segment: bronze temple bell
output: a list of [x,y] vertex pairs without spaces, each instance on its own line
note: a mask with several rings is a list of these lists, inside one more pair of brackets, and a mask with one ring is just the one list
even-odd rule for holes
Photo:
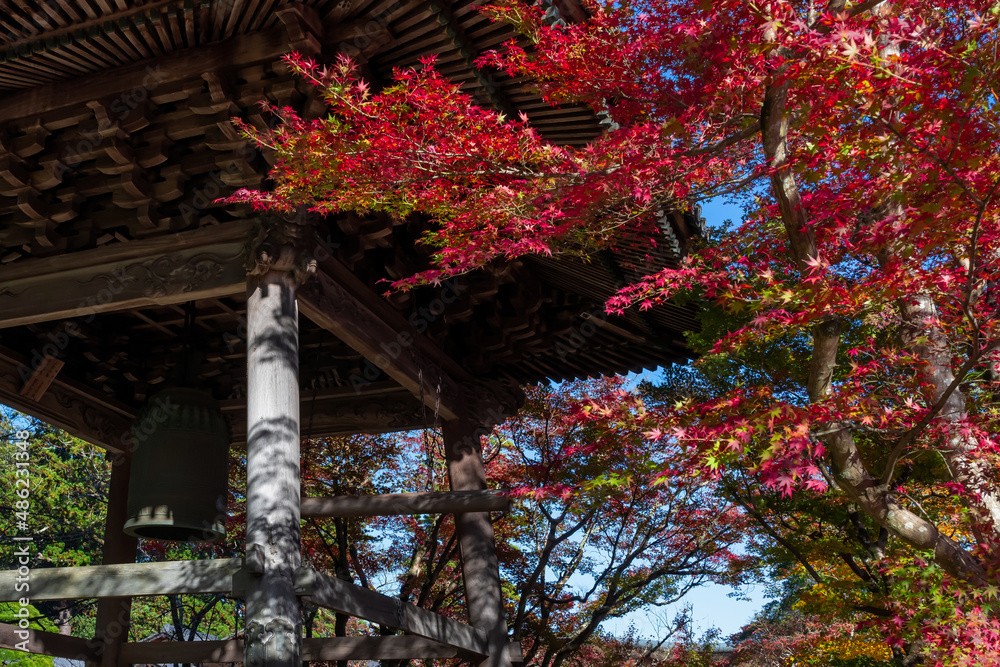
[[150,398],[135,420],[133,450],[128,498],[128,516],[123,532],[136,537],[177,542],[216,542],[225,536],[225,511],[228,492],[228,459],[230,438],[228,424],[212,396],[206,392],[187,388],[168,388]]

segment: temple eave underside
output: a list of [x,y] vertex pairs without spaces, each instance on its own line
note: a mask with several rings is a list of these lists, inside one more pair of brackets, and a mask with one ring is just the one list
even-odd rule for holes
[[[33,371],[47,352],[67,362],[56,382],[76,387],[74,396],[111,416],[129,418],[147,397],[175,375],[187,302],[193,302],[202,354],[196,376],[221,402],[238,403],[245,379],[245,290],[243,244],[255,222],[245,209],[215,203],[239,187],[262,187],[273,156],[252,147],[231,125],[234,116],[263,129],[270,122],[257,103],[296,107],[308,118],[324,113],[316,89],[292,76],[278,58],[293,48],[326,60],[346,51],[376,84],[388,80],[394,67],[415,65],[424,54],[439,53],[438,66],[484,104],[527,113],[536,129],[552,140],[581,143],[597,135],[601,127],[591,113],[579,107],[548,107],[516,80],[474,67],[475,56],[511,37],[508,31],[463,3],[387,2],[286,2],[278,12],[268,2],[224,3],[155,2],[100,9],[85,0],[60,2],[58,12],[42,2],[35,20],[12,11],[4,27],[11,39],[0,60],[0,120],[0,340],[7,368],[0,398],[38,415],[52,414],[15,393],[26,363]],[[449,361],[475,377],[528,383],[648,369],[686,357],[682,332],[695,327],[692,310],[669,305],[620,317],[606,317],[601,304],[625,281],[673,263],[691,232],[684,216],[675,215],[663,229],[665,242],[661,251],[627,243],[595,260],[529,258],[460,277],[440,288],[390,293],[381,299]],[[306,316],[302,323],[302,392],[309,398],[316,436],[420,427],[424,412],[379,365],[378,350],[360,351]],[[429,251],[416,241],[427,226],[424,221],[348,214],[329,218],[316,240],[340,276],[350,275],[357,296],[369,302],[391,282],[428,266]],[[397,417],[389,420],[356,407],[362,396],[391,398]]]

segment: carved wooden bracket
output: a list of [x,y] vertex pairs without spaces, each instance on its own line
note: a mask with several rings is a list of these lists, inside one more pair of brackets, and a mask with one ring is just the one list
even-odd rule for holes
[[324,33],[322,21],[314,8],[297,2],[289,2],[276,12],[288,32],[291,48],[304,56],[313,56],[321,53]]
[[270,216],[259,221],[256,225],[247,245],[246,260],[246,271],[248,276],[261,276],[271,272],[291,273],[297,283],[301,284],[307,281],[316,271],[316,261],[313,253],[315,246],[315,229],[318,219],[316,215],[309,213],[305,206],[286,216]]

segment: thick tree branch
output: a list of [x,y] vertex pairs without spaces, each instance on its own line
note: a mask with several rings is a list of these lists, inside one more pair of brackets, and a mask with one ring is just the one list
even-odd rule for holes
[[[911,546],[934,551],[936,560],[952,575],[979,584],[985,584],[986,574],[981,562],[938,531],[936,526],[901,506],[885,485],[874,479],[865,467],[849,427],[826,423],[821,429],[829,432],[824,439],[838,486],[870,516],[882,526]],[[765,156],[772,170],[771,184],[789,241],[791,254],[804,275],[809,271],[809,262],[817,257],[816,244],[794,175],[790,169],[787,145],[789,124],[789,115],[787,111],[788,81],[779,81],[767,87],[761,113],[762,143]],[[811,401],[820,401],[829,390],[840,336],[840,327],[832,324],[814,328],[813,355],[808,383]],[[783,72],[779,68],[773,75],[779,80]]]

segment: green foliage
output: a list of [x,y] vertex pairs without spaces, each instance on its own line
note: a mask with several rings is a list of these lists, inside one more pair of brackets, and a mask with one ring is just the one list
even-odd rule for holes
[[40,655],[26,654],[22,652],[4,649],[0,649],[0,666],[23,667],[52,667],[53,663],[53,658],[48,656]]
[[[52,667],[53,659],[47,656],[27,654],[20,651],[0,649],[0,666],[35,667]],[[29,626],[32,629],[53,632],[58,629],[34,607],[29,607],[31,614]],[[16,624],[16,614],[19,609],[18,603],[1,603],[0,608],[0,618],[4,622]]]
[[[31,567],[86,565],[98,563],[102,545],[110,466],[103,452],[84,442],[38,424],[32,424],[30,428],[29,455],[30,509],[27,513],[27,527],[16,534],[32,536],[34,559]],[[14,481],[15,453],[12,438],[13,426],[8,418],[3,424],[0,446],[0,464],[3,468],[0,490],[0,507],[7,517],[12,517],[17,499]],[[7,549],[0,556],[0,566],[10,569],[12,553]],[[12,520],[7,526],[14,528]]]

